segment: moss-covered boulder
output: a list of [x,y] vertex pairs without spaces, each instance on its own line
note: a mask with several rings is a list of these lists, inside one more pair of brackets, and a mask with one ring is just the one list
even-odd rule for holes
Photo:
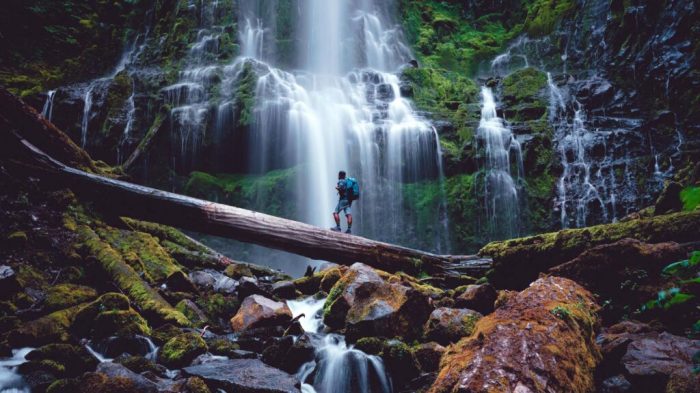
[[490,314],[494,309],[494,304],[497,298],[497,293],[493,286],[487,283],[486,284],[468,285],[455,297],[455,303],[456,307],[471,309],[483,314]]
[[94,370],[98,362],[85,348],[67,344],[51,344],[35,349],[27,354],[26,359],[33,362],[52,361],[62,366],[64,371],[59,377],[75,377],[81,375],[85,372]]
[[151,331],[150,327],[137,311],[131,308],[129,299],[124,295],[116,293],[107,293],[90,303],[81,306],[75,317],[75,322],[72,326],[72,331],[77,335],[81,337],[89,336],[98,337],[107,337],[115,335],[124,337],[136,335],[150,335]]
[[59,284],[49,288],[46,294],[45,307],[49,310],[53,310],[64,309],[79,304],[85,303],[91,301],[97,297],[97,291],[92,288],[80,285],[72,284]]
[[417,283],[404,280],[401,276],[388,274],[360,263],[355,263],[349,268],[338,282],[334,285],[324,306],[324,322],[333,329],[346,329],[346,334],[351,337],[380,336],[398,336],[409,339],[422,335],[422,327],[431,312],[429,301],[429,288],[421,288]]
[[251,329],[276,326],[285,326],[292,320],[292,314],[290,309],[285,303],[272,300],[259,295],[251,295],[244,300],[235,316],[231,320],[231,327],[234,332],[242,332]]
[[196,303],[191,300],[187,299],[183,299],[176,305],[176,309],[184,315],[196,326],[202,326],[207,323],[207,317],[203,311],[198,307]]
[[71,339],[70,329],[81,306],[75,306],[70,308],[53,312],[47,315],[32,321],[26,322],[19,327],[9,332],[7,336],[7,342],[14,347],[25,346],[34,346],[58,342],[67,342]]
[[649,243],[656,243],[674,241],[679,243],[700,241],[700,210],[645,218],[640,218],[577,229],[569,229],[527,237],[489,243],[478,252],[482,255],[493,257],[494,264],[490,281],[498,287],[522,288],[535,279],[539,273],[575,258],[584,251],[598,245],[612,243],[627,237]]
[[172,338],[164,344],[159,354],[159,359],[166,367],[173,368],[179,368],[187,366],[198,356],[207,352],[207,344],[201,336],[195,333],[184,333]]
[[458,309],[442,307],[434,310],[431,314],[425,326],[425,337],[430,340],[446,345],[458,341],[463,337],[471,335],[474,329],[475,324],[483,316],[475,311],[467,309]]
[[498,391],[522,391],[537,392],[564,391],[578,393],[594,391],[594,372],[600,359],[600,353],[595,341],[598,320],[596,313],[598,308],[589,292],[571,280],[555,277],[538,279],[527,289],[519,293],[494,312],[476,323],[474,334],[449,347],[442,359],[440,371],[436,381],[430,389],[430,393],[445,393],[459,390],[479,392]]

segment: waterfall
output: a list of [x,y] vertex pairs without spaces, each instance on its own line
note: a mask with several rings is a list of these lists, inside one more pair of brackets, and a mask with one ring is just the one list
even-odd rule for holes
[[[366,1],[355,4],[332,1],[312,1],[299,4],[302,26],[297,29],[301,37],[300,60],[302,70],[293,72],[276,68],[259,55],[270,52],[263,46],[269,41],[262,37],[270,29],[264,15],[249,16],[242,25],[243,54],[254,58],[259,77],[256,89],[256,106],[249,139],[249,171],[262,174],[274,169],[299,167],[296,190],[290,202],[296,206],[296,219],[318,226],[330,226],[330,213],[335,205],[334,188],[338,170],[345,170],[359,181],[363,189],[362,200],[353,206],[355,218],[354,232],[371,238],[408,243],[413,239],[406,238],[407,229],[414,230],[403,197],[403,184],[421,181],[442,181],[438,136],[429,122],[416,114],[408,100],[401,96],[398,77],[394,72],[411,59],[398,25],[391,22],[384,4]],[[439,236],[440,241],[432,246],[436,249],[447,249],[446,236]],[[436,228],[441,231],[443,215],[436,213]]]
[[56,92],[56,90],[51,90],[47,92],[47,98],[42,110],[42,116],[44,116],[47,120],[51,121],[52,117],[53,109],[53,103]]
[[299,320],[306,333],[311,334],[312,342],[315,348],[315,360],[302,365],[296,376],[302,383],[302,393],[391,393],[393,388],[380,357],[368,355],[348,345],[343,336],[336,334],[319,334],[324,327],[322,320],[322,309],[326,299],[307,298],[299,301],[288,301],[287,303],[295,318],[304,314]]
[[[496,103],[491,89],[483,85],[481,91],[482,101],[481,117],[477,131],[477,138],[483,145],[486,157],[484,161],[485,177],[485,204],[488,221],[488,230],[493,238],[509,238],[516,237],[519,233],[519,192],[514,176],[523,178],[523,164],[520,144],[513,135],[511,131],[497,114]],[[511,174],[514,165],[516,172]]]

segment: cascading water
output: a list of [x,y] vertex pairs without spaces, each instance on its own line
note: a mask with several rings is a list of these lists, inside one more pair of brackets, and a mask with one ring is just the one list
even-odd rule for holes
[[26,362],[26,355],[34,349],[32,348],[23,348],[21,349],[13,350],[11,358],[0,359],[0,393],[30,393],[30,389],[25,382],[21,375],[17,373],[17,367]]
[[47,92],[47,98],[42,109],[42,116],[44,116],[47,120],[51,121],[53,112],[53,103],[56,92],[56,90],[51,90]]
[[[300,29],[305,45],[301,48],[302,58],[298,61],[304,71],[291,73],[261,63],[256,91],[257,104],[250,139],[250,170],[255,173],[265,173],[273,169],[298,167],[297,186],[293,202],[296,206],[296,219],[320,226],[329,226],[329,218],[335,204],[333,192],[337,171],[343,169],[359,180],[363,188],[362,199],[355,207],[355,233],[378,239],[408,243],[405,233],[413,229],[403,197],[403,184],[427,180],[440,182],[441,174],[439,145],[436,132],[428,122],[415,114],[408,100],[401,96],[398,77],[390,72],[409,61],[410,53],[402,41],[400,29],[389,22],[385,4],[367,1],[351,5],[340,2],[312,2],[299,4],[304,25]],[[268,29],[264,15],[244,22],[244,54],[259,54],[269,52],[257,46],[266,43],[260,36]],[[438,236],[442,241],[432,245],[435,249],[446,251],[446,236]],[[442,231],[443,225],[440,215],[436,214],[436,229]],[[255,58],[260,63],[266,58]]]
[[[496,102],[492,90],[485,86],[481,88],[482,102],[481,117],[477,131],[478,140],[482,143],[486,155],[484,167],[485,171],[485,204],[488,221],[487,229],[492,238],[509,238],[516,237],[519,233],[519,213],[520,207],[518,186],[514,177],[523,178],[523,164],[520,144],[502,119],[498,117]],[[511,168],[516,168],[513,174]]]
[[302,300],[286,302],[295,317],[303,315],[299,320],[306,333],[310,333],[315,350],[315,360],[303,365],[297,373],[297,377],[302,383],[302,393],[308,393],[390,393],[392,389],[392,384],[384,368],[383,362],[379,357],[368,355],[347,345],[343,336],[335,334],[323,334],[322,309],[326,299],[307,298]]

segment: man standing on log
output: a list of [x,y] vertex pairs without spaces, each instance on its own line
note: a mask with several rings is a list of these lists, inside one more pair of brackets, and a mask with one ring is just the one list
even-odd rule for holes
[[357,182],[354,178],[346,178],[346,172],[341,170],[338,175],[338,181],[336,187],[339,196],[339,200],[333,214],[336,225],[330,229],[337,232],[341,232],[340,221],[340,212],[343,211],[347,220],[347,229],[345,233],[350,234],[353,220],[352,221],[351,206],[353,201],[359,199],[359,186]]

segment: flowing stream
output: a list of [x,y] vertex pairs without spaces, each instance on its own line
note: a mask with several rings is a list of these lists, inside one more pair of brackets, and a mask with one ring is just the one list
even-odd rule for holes
[[17,373],[17,367],[26,362],[25,356],[35,348],[24,348],[20,349],[12,350],[12,357],[3,359],[0,359],[0,393],[30,393],[30,390],[21,375]]
[[360,351],[347,344],[343,336],[336,334],[323,334],[322,310],[326,299],[307,298],[302,300],[286,302],[295,317],[305,315],[298,320],[307,334],[311,334],[312,342],[315,348],[316,357],[314,361],[304,364],[297,373],[297,377],[302,383],[302,393],[392,393],[391,381],[380,358]]

